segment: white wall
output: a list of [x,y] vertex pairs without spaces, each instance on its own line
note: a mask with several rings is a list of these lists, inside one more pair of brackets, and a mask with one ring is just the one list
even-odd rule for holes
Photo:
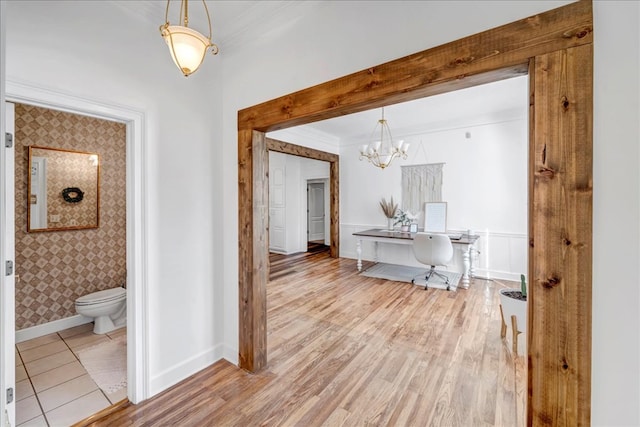
[[593,179],[594,184],[593,215],[593,260],[592,419],[594,425],[605,426],[640,425],[640,325],[640,175],[638,166],[640,162],[640,3],[636,1],[595,1],[594,6],[594,152]]
[[[595,1],[594,6],[595,31],[594,182],[593,369],[592,421],[594,425],[640,425],[639,336],[638,332],[640,305],[638,286],[639,235],[638,118],[638,40],[639,14],[637,2]],[[366,19],[362,18],[363,2],[315,2],[306,6],[313,9],[312,15],[297,16],[289,21],[287,28],[265,34],[255,46],[247,46],[230,54],[224,62],[224,140],[230,148],[225,153],[225,179],[232,182],[237,178],[236,127],[237,110],[307,87],[522,18],[569,2],[512,1],[490,2],[367,2]],[[225,255],[225,345],[236,350],[238,343],[237,276],[238,252],[228,251]],[[225,186],[225,199],[231,204],[225,211],[225,247],[237,247],[237,186]],[[389,22],[403,22],[391,31],[372,31],[371,28],[388,28]],[[631,238],[621,240],[619,230],[624,230]],[[630,331],[622,332],[619,325],[629,325]]]
[[122,105],[144,112],[146,120],[145,137],[147,208],[145,220],[147,228],[149,369],[151,394],[156,393],[222,356],[221,270],[221,247],[214,242],[220,242],[222,181],[220,157],[216,154],[221,150],[220,128],[222,119],[220,92],[210,82],[219,81],[220,63],[209,57],[202,69],[187,79],[174,66],[158,30],[159,23],[150,23],[141,15],[128,14],[125,9],[108,2],[9,1],[6,8],[7,20],[6,79],[112,105]]
[[[470,231],[481,236],[476,246],[480,253],[476,262],[477,276],[515,280],[527,271],[527,190],[528,122],[526,118],[471,125],[460,121],[453,129],[432,131],[414,135],[403,135],[399,132],[396,138],[411,143],[408,159],[396,159],[391,167],[382,170],[374,167],[365,160],[359,160],[357,143],[341,148],[341,257],[356,258],[356,240],[352,233],[370,228],[386,226],[386,219],[377,203],[384,197],[387,201],[391,196],[402,207],[401,165],[444,163],[442,198],[448,203],[447,226],[448,230],[464,232]],[[409,249],[396,245],[379,246],[378,261],[408,265],[419,265]],[[374,260],[374,242],[363,242],[363,259]],[[449,268],[462,272],[462,259],[457,257]],[[522,93],[517,94],[525,105],[528,98],[525,83]],[[424,217],[421,213],[418,221],[421,227]]]

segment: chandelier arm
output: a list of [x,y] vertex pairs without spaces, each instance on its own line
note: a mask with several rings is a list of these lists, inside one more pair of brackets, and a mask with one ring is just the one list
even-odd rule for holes
[[209,32],[209,42],[212,55],[216,55],[219,51],[219,49],[217,45],[212,42],[212,31],[210,15],[208,9],[207,5],[205,0],[202,0],[205,10],[208,22]]
[[202,0],[206,14],[208,21],[209,33],[209,37],[208,37],[211,44],[212,33],[212,30],[210,17],[207,5],[206,4],[205,0]]
[[168,14],[169,12],[170,0],[167,0],[167,2],[165,14],[165,25],[169,26]]
[[181,6],[180,11],[184,26],[188,28],[188,0],[181,0]]
[[178,57],[175,53],[175,50],[173,38],[173,34],[170,32],[168,32],[169,42],[172,55],[175,59],[176,63],[178,67],[181,71],[183,70],[182,66]]

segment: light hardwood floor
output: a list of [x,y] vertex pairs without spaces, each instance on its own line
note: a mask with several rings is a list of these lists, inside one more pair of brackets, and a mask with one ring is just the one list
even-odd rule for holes
[[382,425],[405,426],[516,426],[525,425],[526,371],[523,357],[512,359],[507,345],[501,340],[498,288],[518,286],[514,283],[474,279],[469,289],[450,292],[435,289],[427,290],[410,284],[357,276],[354,259],[330,259],[324,251],[291,257],[272,256],[271,279],[268,288],[268,368],[252,375],[225,361],[220,361],[161,394],[139,405],[130,405],[93,424],[97,426],[129,425],[232,426],[339,426]]

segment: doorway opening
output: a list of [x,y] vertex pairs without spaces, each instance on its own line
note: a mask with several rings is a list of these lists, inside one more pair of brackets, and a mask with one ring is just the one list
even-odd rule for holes
[[[146,294],[147,290],[146,275],[147,264],[146,259],[146,237],[144,183],[145,170],[144,165],[144,151],[146,143],[144,136],[144,114],[138,111],[126,109],[120,106],[112,106],[23,84],[7,81],[7,101],[102,119],[113,122],[119,122],[125,125],[126,141],[125,145],[126,155],[125,169],[126,179],[126,283],[127,289],[126,306],[127,314],[126,341],[127,399],[135,404],[143,400],[148,396],[148,372],[146,324],[147,301]],[[28,339],[30,336],[22,336],[21,339]],[[7,231],[12,232],[13,228]]]
[[[264,170],[268,174],[264,178],[263,183],[268,186],[268,191],[264,195],[265,203],[270,209],[267,219],[279,217],[272,212],[272,203],[275,202],[277,208],[284,204],[284,194],[285,189],[280,187],[284,184],[284,171],[277,168],[273,169],[271,164],[269,164],[270,154],[277,153],[329,163],[329,178],[315,178],[305,179],[300,187],[304,194],[299,196],[300,202],[307,206],[303,210],[308,211],[308,183],[323,184],[322,210],[324,230],[324,244],[329,246],[330,257],[338,258],[339,254],[339,156],[334,154],[270,138],[264,136],[265,160],[267,164]],[[308,212],[305,217],[302,247],[308,249],[309,236],[308,231]],[[272,246],[271,241],[274,230],[282,224],[267,223],[268,229],[266,239],[269,243],[268,251]],[[273,176],[269,176],[269,170],[273,171]],[[326,176],[324,172],[320,174]]]
[[[126,125],[119,122],[15,102],[15,194],[17,202],[15,206],[15,270],[19,280],[15,293],[17,420],[30,421],[29,416],[39,414],[35,419],[45,419],[52,425],[78,421],[92,414],[93,408],[106,408],[126,398],[126,330],[125,323],[126,274]],[[99,306],[108,311],[108,305],[100,300],[106,292],[119,295],[119,302],[112,302],[110,313],[99,321],[93,313]],[[93,304],[83,317],[74,303],[80,298],[93,300]],[[74,187],[82,197],[71,202],[62,196],[66,187]],[[33,208],[37,201],[46,204],[47,210],[38,212]],[[40,223],[34,224],[33,217],[40,217]],[[73,392],[68,391],[71,383],[75,385]],[[92,332],[95,321],[98,333]],[[103,371],[102,365],[112,367]],[[24,176],[30,184],[25,186]]]
[[[239,227],[239,278],[240,366],[254,372],[266,366],[266,272],[259,266],[265,264],[267,249],[264,243],[269,225],[254,216],[265,201],[264,183],[260,184],[267,149],[263,132],[298,125],[372,108],[526,74],[530,77],[529,164],[529,275],[531,303],[528,327],[528,353],[535,356],[528,365],[527,420],[555,415],[557,423],[588,423],[590,416],[590,377],[592,240],[592,184],[593,20],[591,2],[578,2],[499,27],[266,102],[240,111],[238,118]],[[562,397],[548,399],[559,389],[566,390]]]
[[324,248],[328,249],[329,239],[329,201],[328,180],[324,179],[320,180],[315,179],[311,180],[307,180],[307,222],[307,251],[318,251]]

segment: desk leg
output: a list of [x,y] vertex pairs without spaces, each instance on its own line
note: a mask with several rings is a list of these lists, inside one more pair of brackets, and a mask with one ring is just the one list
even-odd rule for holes
[[358,271],[361,271],[362,269],[362,250],[361,239],[357,239],[357,245],[356,249],[357,253],[357,267]]
[[469,275],[471,278],[475,277],[475,271],[474,258],[477,256],[478,252],[475,248],[475,245],[470,245],[469,250],[470,258],[470,262]]
[[470,265],[470,259],[471,245],[468,245],[463,251],[462,256],[463,254],[463,263],[464,269],[462,279],[462,283],[461,287],[467,289],[469,288],[470,278],[469,279]]

